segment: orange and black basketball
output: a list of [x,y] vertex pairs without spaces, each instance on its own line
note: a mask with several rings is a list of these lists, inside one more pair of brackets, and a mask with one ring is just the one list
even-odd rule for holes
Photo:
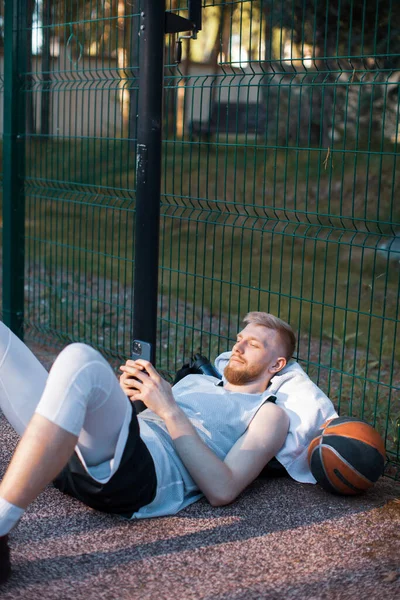
[[385,458],[385,448],[383,440],[377,431],[369,424],[359,419],[351,417],[339,417],[326,422],[309,446],[308,453],[308,459],[311,471],[318,483],[329,492],[347,495],[353,495],[361,493],[371,487],[383,473]]

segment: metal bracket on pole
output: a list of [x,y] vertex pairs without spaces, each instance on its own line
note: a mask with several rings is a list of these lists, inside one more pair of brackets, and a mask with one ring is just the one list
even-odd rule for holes
[[188,19],[181,17],[175,13],[167,12],[165,14],[165,33],[177,33],[185,31],[193,31],[195,36],[202,28],[202,11],[201,0],[188,0]]
[[201,0],[189,0],[188,5],[189,18],[187,19],[180,16],[175,13],[167,12],[165,14],[165,33],[171,33],[169,34],[191,31],[190,35],[180,36],[176,42],[176,62],[180,64],[182,53],[182,39],[197,39],[197,32],[201,30],[202,26],[201,14]]
[[189,20],[178,15],[170,12],[165,12],[165,33],[177,33],[187,31],[194,31],[195,27],[194,23]]

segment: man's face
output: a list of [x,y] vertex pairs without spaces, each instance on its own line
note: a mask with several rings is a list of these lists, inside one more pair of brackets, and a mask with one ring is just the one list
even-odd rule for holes
[[224,375],[228,382],[234,385],[244,385],[259,380],[268,382],[273,375],[279,370],[275,366],[278,358],[283,356],[283,350],[279,332],[259,325],[249,324],[237,335],[237,341],[232,350],[232,355],[224,371]]

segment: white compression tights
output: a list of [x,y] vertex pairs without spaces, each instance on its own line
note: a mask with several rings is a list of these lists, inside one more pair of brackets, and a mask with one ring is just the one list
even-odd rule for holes
[[48,374],[33,354],[4,324],[0,321],[0,407],[9,422],[19,435],[22,435],[34,412],[38,413],[72,434],[79,436],[77,445],[87,466],[97,465],[113,458],[122,427],[132,409],[129,401],[123,392],[113,371],[99,352],[84,344],[71,344],[60,353]]

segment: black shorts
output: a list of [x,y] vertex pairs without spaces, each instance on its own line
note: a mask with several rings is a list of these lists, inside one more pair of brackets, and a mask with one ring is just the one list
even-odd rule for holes
[[119,467],[116,472],[107,483],[103,484],[96,481],[87,473],[78,456],[75,452],[64,469],[53,481],[54,486],[61,491],[78,499],[90,507],[103,512],[115,514],[130,518],[132,514],[144,506],[152,502],[156,495],[157,481],[154,463],[151,455],[139,434],[139,425],[137,415],[133,412],[130,424],[128,437]]

